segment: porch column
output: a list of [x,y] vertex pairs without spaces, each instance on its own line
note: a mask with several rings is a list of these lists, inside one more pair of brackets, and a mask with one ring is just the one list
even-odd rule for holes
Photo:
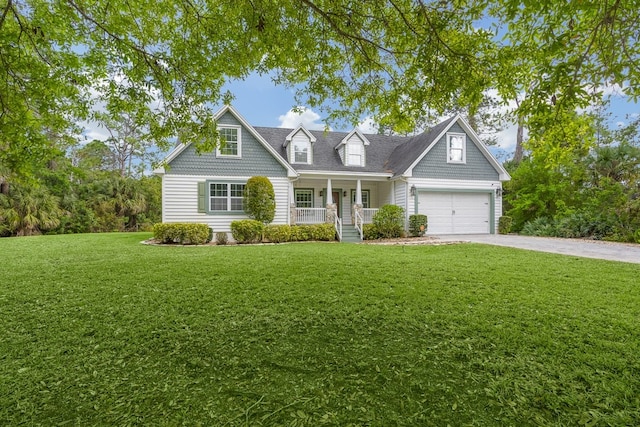
[[353,204],[354,218],[353,220],[355,224],[357,215],[355,214],[359,214],[360,217],[363,218],[363,211],[362,196],[361,181],[362,180],[358,179],[356,185],[356,197],[354,205]]
[[293,183],[291,180],[289,183],[289,197],[288,197],[290,205],[289,210],[289,224],[291,225],[295,225],[296,223],[296,213],[295,194],[294,190]]
[[328,205],[333,204],[332,193],[331,179],[329,177],[327,180],[326,192],[327,190],[326,203]]
[[326,223],[334,223],[335,221],[337,206],[333,203],[332,192],[331,180],[329,177],[327,180],[326,193],[327,191],[326,198]]

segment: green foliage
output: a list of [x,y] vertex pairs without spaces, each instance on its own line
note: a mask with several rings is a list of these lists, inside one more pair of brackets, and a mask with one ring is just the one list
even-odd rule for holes
[[413,214],[409,216],[409,231],[410,235],[414,237],[423,236],[427,230],[428,224],[428,219],[426,215],[420,214]]
[[312,225],[292,225],[291,228],[291,238],[290,236],[291,241],[308,241],[312,240]]
[[272,183],[267,177],[261,176],[254,176],[248,180],[244,188],[244,198],[243,203],[245,212],[252,218],[265,224],[271,223],[275,215],[275,194]]
[[501,234],[509,234],[512,228],[513,220],[511,217],[507,216],[502,216],[499,218],[498,227],[498,233]]
[[[607,84],[624,86],[629,96],[638,98],[640,74],[636,65],[639,54],[637,8],[633,2],[588,2],[552,3],[503,0],[491,2],[460,1],[453,7],[447,2],[428,1],[362,2],[337,1],[333,2],[282,0],[278,4],[246,2],[201,3],[194,12],[193,4],[159,0],[152,7],[123,0],[99,0],[84,4],[59,4],[39,0],[7,1],[0,19],[0,56],[4,61],[0,72],[2,108],[0,116],[0,160],[14,170],[26,169],[27,159],[45,158],[60,148],[50,145],[49,135],[66,135],[76,121],[91,115],[90,104],[97,96],[112,118],[126,113],[148,135],[166,146],[170,136],[211,150],[219,142],[212,113],[202,105],[230,103],[233,94],[225,93],[225,82],[244,78],[254,71],[271,75],[276,83],[295,88],[297,105],[321,106],[333,105],[328,118],[356,122],[368,113],[383,127],[412,132],[421,118],[463,105],[474,114],[489,89],[495,89],[503,99],[515,99],[523,90],[530,92],[520,111],[531,114],[556,108],[571,111],[602,94],[586,89]],[[295,39],[296,49],[281,49]],[[350,67],[344,67],[344,58],[349,58]]]
[[282,426],[523,426],[637,426],[640,388],[636,369],[640,351],[638,265],[540,253],[483,245],[401,246],[319,244],[218,247],[152,247],[139,244],[149,233],[40,236],[27,239],[0,239],[0,253],[7,268],[0,268],[2,292],[0,387],[0,419],[4,425],[69,425],[92,426],[145,425]]
[[376,240],[381,238],[382,236],[380,232],[378,230],[376,225],[371,223],[372,224],[363,224],[363,239],[366,240]]
[[47,187],[26,185],[17,183],[10,186],[9,194],[0,194],[0,235],[30,236],[54,229],[60,225],[63,212],[59,207],[58,199],[49,193]]
[[274,243],[278,243],[287,242],[291,240],[292,231],[291,229],[292,227],[288,225],[267,225],[264,230],[264,238],[268,241]]
[[217,232],[215,236],[215,240],[217,245],[226,245],[228,242],[228,234],[225,232]]
[[262,241],[265,226],[261,221],[251,219],[247,220],[239,220],[231,222],[231,230],[233,238],[236,242],[241,244],[246,243],[257,243]]
[[373,223],[375,225],[378,232],[382,238],[396,238],[402,235],[404,228],[404,210],[402,207],[395,205],[384,205],[373,215]]
[[333,224],[324,223],[322,224],[314,224],[309,226],[309,233],[311,236],[311,240],[320,241],[332,241],[336,239],[336,232],[335,228]]
[[164,244],[199,245],[205,244],[211,241],[212,235],[212,230],[207,224],[187,223],[156,223],[153,228],[154,239]]
[[308,224],[291,226],[291,241],[331,241],[335,240],[336,236],[334,224]]

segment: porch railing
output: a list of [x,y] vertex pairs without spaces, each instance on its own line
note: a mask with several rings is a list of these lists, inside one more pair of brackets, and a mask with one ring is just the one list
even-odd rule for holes
[[326,222],[326,208],[296,208],[296,224],[315,224],[322,223]]
[[354,217],[355,227],[358,232],[359,232],[360,238],[362,241],[363,239],[363,228],[364,222],[363,218],[358,211],[356,211]]
[[336,214],[334,224],[338,238],[338,241],[342,241],[342,220],[343,219],[339,218]]
[[368,224],[372,223],[373,221],[373,216],[378,212],[378,208],[363,208],[362,211],[362,217],[363,223]]

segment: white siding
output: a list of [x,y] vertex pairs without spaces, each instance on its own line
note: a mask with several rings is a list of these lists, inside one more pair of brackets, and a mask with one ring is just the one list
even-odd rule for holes
[[410,214],[413,213],[413,205],[409,205],[408,202],[412,200],[408,194],[408,184],[403,181],[393,181],[393,199],[389,204],[394,204],[403,208],[405,212],[405,222],[407,222]]
[[[223,176],[216,177],[187,175],[163,175],[162,182],[162,195],[163,203],[162,210],[163,222],[207,223],[216,232],[230,232],[230,222],[236,220],[247,219],[247,215],[241,214],[228,215],[220,214],[212,215],[198,212],[198,182],[209,180],[221,180],[246,181],[251,177]],[[289,219],[288,198],[288,190],[289,182],[287,178],[270,178],[273,185],[276,198],[276,211],[273,224],[287,224]]]

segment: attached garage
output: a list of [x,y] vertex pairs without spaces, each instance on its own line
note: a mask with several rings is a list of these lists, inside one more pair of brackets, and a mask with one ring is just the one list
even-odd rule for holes
[[432,191],[419,191],[418,196],[418,204],[417,209],[419,213],[428,215],[428,234],[487,234],[492,232],[492,218],[493,214],[491,192],[470,192],[458,191],[454,192]]

